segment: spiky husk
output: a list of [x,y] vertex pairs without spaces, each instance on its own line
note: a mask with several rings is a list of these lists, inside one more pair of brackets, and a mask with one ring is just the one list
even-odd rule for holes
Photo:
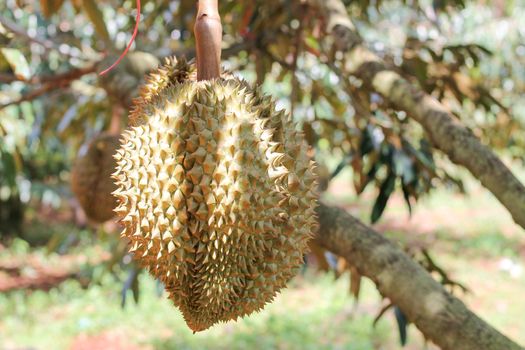
[[173,81],[151,93],[145,92],[134,113],[137,123],[125,132],[121,147],[116,154],[117,170],[114,176],[119,189],[115,192],[120,204],[116,210],[125,226],[122,235],[130,240],[133,255],[156,277],[162,280],[171,300],[179,307],[189,327],[195,331],[205,330],[217,322],[233,320],[263,308],[298,270],[309,239],[316,228],[315,206],[317,196],[313,165],[306,153],[307,147],[302,135],[296,131],[293,122],[284,112],[278,112],[270,98],[253,89],[245,82],[231,78],[199,82],[189,78],[184,81]]
[[92,140],[87,150],[86,154],[80,157],[76,160],[71,173],[71,189],[77,198],[87,217],[92,221],[100,223],[109,220],[115,216],[114,209],[118,203],[112,193],[117,188],[111,176],[115,170],[116,162],[113,156],[119,146],[119,137],[114,135],[106,134],[102,134]]
[[165,89],[188,80],[196,80],[196,72],[195,65],[189,63],[184,59],[177,60],[175,57],[166,57],[163,65],[146,77],[146,83],[140,88],[138,97],[133,101],[134,103],[129,118],[129,122],[130,126],[140,125],[143,121],[143,106],[147,105],[152,99]]

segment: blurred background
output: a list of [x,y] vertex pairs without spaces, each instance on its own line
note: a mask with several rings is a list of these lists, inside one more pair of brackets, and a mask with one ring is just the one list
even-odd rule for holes
[[[135,0],[1,0],[0,5],[0,349],[402,349],[435,349],[414,326],[407,323],[403,313],[380,295],[373,284],[340,259],[314,244],[302,270],[263,312],[193,335],[179,312],[167,299],[161,284],[135,265],[119,235],[121,229],[111,214],[90,213],[84,203],[104,203],[104,193],[84,193],[101,181],[96,168],[113,148],[100,135],[117,135],[127,124],[127,112],[145,75],[167,56],[194,58],[194,0],[143,0],[139,33],[128,56],[113,70],[102,78],[96,74],[113,63],[130,41],[136,19]],[[504,207],[468,173],[437,150],[419,124],[345,72],[345,58],[323,30],[327,23],[308,0],[220,0],[224,28],[223,67],[259,86],[276,99],[278,108],[290,111],[312,146],[321,170],[321,195],[325,202],[342,207],[397,243],[483,319],[519,343],[525,343],[525,242],[523,229],[516,225]],[[424,1],[357,0],[343,2],[362,42],[398,72],[437,99],[509,165],[518,178],[525,182],[525,3],[521,0],[446,0]]]

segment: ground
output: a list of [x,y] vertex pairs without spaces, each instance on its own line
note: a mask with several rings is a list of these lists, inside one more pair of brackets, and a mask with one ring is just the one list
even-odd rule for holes
[[[10,350],[35,349],[112,349],[344,349],[400,349],[393,313],[389,311],[376,327],[372,327],[373,319],[384,304],[369,280],[365,282],[358,305],[348,293],[348,275],[335,280],[333,274],[320,274],[308,268],[262,312],[235,323],[231,322],[194,335],[185,325],[179,312],[158,290],[156,283],[146,274],[140,274],[140,297],[137,305],[130,296],[122,309],[120,293],[125,275],[119,279],[95,269],[95,282],[87,289],[82,288],[82,279],[69,279],[46,291],[11,291],[0,295],[0,349]],[[469,182],[469,196],[465,197],[443,189],[420,201],[410,217],[401,197],[392,197],[384,216],[374,228],[408,245],[428,247],[436,261],[448,271],[451,277],[467,286],[472,292],[459,295],[472,310],[504,333],[525,345],[525,324],[522,313],[525,308],[525,242],[524,233],[490,194],[474,182]],[[325,200],[341,204],[366,221],[374,198],[373,190],[356,199],[349,185],[348,174],[341,174],[331,185]],[[44,254],[43,250],[32,251],[21,242],[0,252],[0,263],[31,256],[27,261],[39,261],[56,267],[64,256]],[[88,246],[79,245],[73,253],[79,254],[83,263],[107,257],[95,238]],[[422,349],[424,340],[413,324],[409,329],[407,350]],[[68,264],[74,267],[76,260]]]

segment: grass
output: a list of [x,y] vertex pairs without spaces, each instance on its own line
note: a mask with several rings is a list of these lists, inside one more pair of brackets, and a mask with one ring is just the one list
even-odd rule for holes
[[353,302],[347,292],[348,280],[345,276],[334,282],[333,276],[313,274],[311,271],[294,279],[290,287],[262,312],[235,323],[221,324],[205,332],[193,334],[185,325],[180,314],[164,296],[158,297],[154,280],[144,274],[140,278],[141,291],[139,304],[128,303],[125,308],[120,308],[120,291],[121,285],[108,276],[101,283],[84,291],[76,281],[68,281],[48,293],[40,291],[28,293],[22,291],[0,296],[0,309],[4,311],[0,324],[0,349],[32,348],[37,349],[68,349],[74,338],[80,334],[95,335],[105,332],[120,332],[126,335],[131,343],[157,349],[347,349],[373,349],[392,341],[391,324],[385,319],[376,328],[372,327],[373,313],[364,312],[366,308],[377,312],[379,298],[372,285],[367,283],[363,289],[364,298],[359,309],[353,315]]
[[[37,349],[220,349],[342,349],[363,350],[382,349],[389,350],[400,349],[395,321],[389,311],[374,329],[372,322],[383,304],[373,285],[365,280],[357,309],[348,292],[348,275],[335,280],[332,274],[318,274],[309,269],[293,279],[288,288],[260,313],[235,322],[218,325],[205,332],[194,334],[187,328],[179,312],[164,296],[158,296],[156,283],[146,274],[140,275],[140,299],[138,304],[133,303],[131,295],[125,308],[120,307],[123,272],[116,278],[110,274],[102,274],[90,288],[84,290],[76,280],[70,280],[47,292],[18,291],[0,295],[0,350]],[[475,183],[469,183],[470,197],[462,196],[440,189],[416,205],[413,216],[409,217],[402,198],[395,196],[389,201],[385,215],[374,228],[407,245],[418,244],[427,246],[435,260],[456,280],[470,288],[471,292],[460,297],[471,309],[498,329],[520,343],[525,345],[525,322],[522,317],[525,306],[525,240],[523,232],[490,194]],[[348,174],[342,174],[333,183],[327,199],[345,206],[367,223],[375,192],[367,190],[358,200],[349,188]],[[101,253],[101,243],[87,238],[83,231],[75,252],[89,256]],[[20,257],[35,252],[22,241],[15,241],[15,245],[0,253],[0,258],[12,256]],[[415,327],[409,326],[409,344],[404,349],[414,350],[423,348],[423,339]],[[44,255],[42,247],[36,250],[41,259],[54,261],[55,257]]]

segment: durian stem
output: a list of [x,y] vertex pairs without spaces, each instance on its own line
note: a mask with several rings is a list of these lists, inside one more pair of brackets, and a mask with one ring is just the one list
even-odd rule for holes
[[220,77],[221,48],[222,36],[222,28],[220,16],[218,10],[218,0],[198,0],[198,11],[194,31],[196,42],[197,76],[197,81],[208,80]]
[[119,105],[115,104],[112,109],[112,114],[109,127],[109,133],[113,135],[119,135],[121,131],[123,110],[122,109]]

